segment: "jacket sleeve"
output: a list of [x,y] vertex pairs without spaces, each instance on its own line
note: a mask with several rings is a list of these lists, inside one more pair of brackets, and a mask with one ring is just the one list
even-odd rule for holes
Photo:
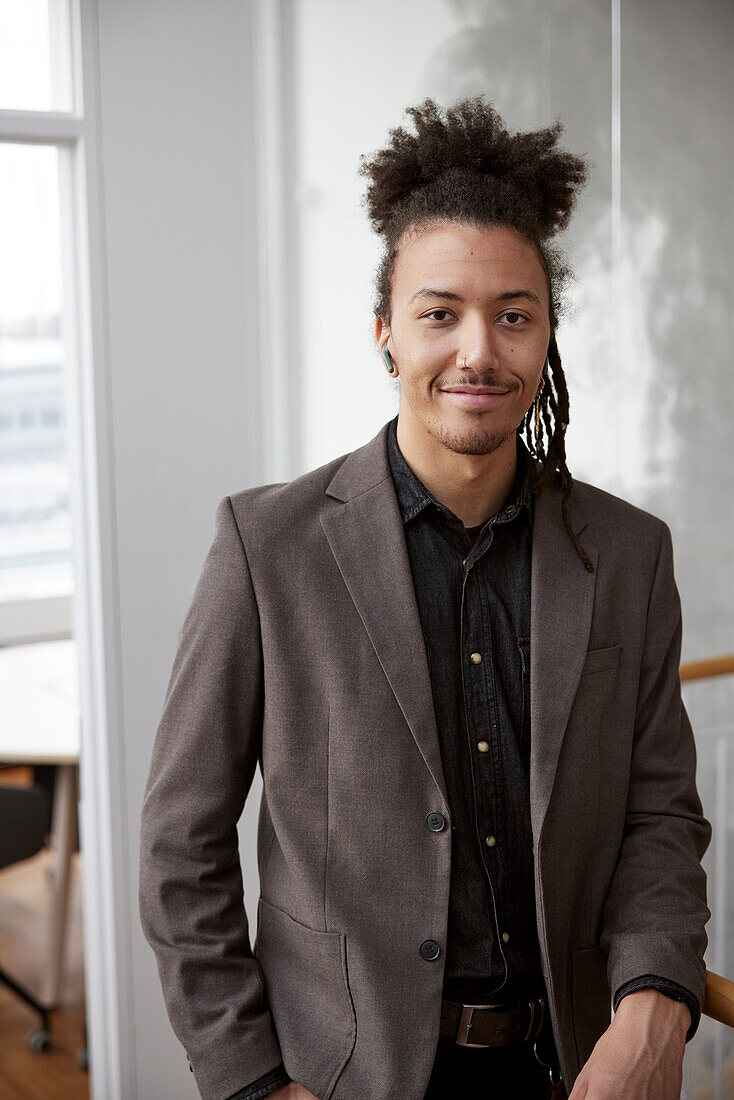
[[708,941],[704,927],[711,914],[706,902],[706,874],[700,862],[713,835],[711,825],[704,816],[696,785],[696,749],[691,725],[681,698],[679,670],[682,632],[681,604],[674,576],[672,539],[669,527],[661,521],[661,537],[648,606],[638,691],[624,832],[618,859],[603,912],[601,945],[608,954],[607,970],[610,989],[614,991],[645,973],[665,978],[693,994],[699,1005],[703,1005],[706,974],[704,956]]
[[222,1100],[280,1065],[282,1056],[266,996],[262,972],[250,946],[236,827],[260,756],[263,691],[263,663],[259,616],[245,551],[228,495],[217,506],[214,535],[178,637],[178,646],[154,743],[141,816],[139,906],[143,931],[155,954],[166,1007],[173,1030],[186,1050],[201,1096],[206,1100]]

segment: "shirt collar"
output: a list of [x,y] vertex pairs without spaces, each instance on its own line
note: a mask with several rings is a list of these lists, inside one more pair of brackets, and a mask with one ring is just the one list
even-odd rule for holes
[[[404,524],[432,504],[442,514],[457,517],[429,491],[408,464],[397,442],[397,428],[398,414],[390,422],[387,438],[388,458],[396,494]],[[495,523],[508,522],[527,509],[528,518],[532,519],[531,495],[529,477],[529,454],[523,441],[517,436],[517,462],[514,480],[502,509],[493,518]]]

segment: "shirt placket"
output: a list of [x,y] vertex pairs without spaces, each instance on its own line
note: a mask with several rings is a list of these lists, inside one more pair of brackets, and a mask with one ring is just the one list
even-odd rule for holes
[[[504,966],[504,976],[498,987],[504,985],[508,975],[508,963],[504,945],[508,933],[501,928],[494,877],[498,851],[497,845],[504,842],[506,830],[502,812],[502,800],[497,795],[502,789],[502,762],[499,744],[498,713],[492,665],[491,627],[488,615],[483,614],[483,596],[480,577],[471,571],[491,546],[494,537],[493,523],[489,522],[481,531],[462,564],[462,584],[460,610],[460,629],[462,693],[472,791],[472,817],[480,861],[485,877],[493,923],[493,935]],[[487,798],[485,793],[489,788],[492,797]],[[494,812],[494,821],[490,821],[490,812]]]

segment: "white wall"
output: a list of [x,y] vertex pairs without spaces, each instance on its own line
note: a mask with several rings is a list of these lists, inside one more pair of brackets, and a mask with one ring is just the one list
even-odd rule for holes
[[560,143],[592,159],[592,172],[569,229],[559,237],[577,274],[558,339],[572,401],[567,447],[570,471],[659,514],[672,525],[687,616],[684,657],[692,658],[730,649],[734,591],[731,582],[732,509],[714,518],[715,495],[728,492],[726,469],[734,457],[734,436],[728,428],[734,403],[734,377],[729,367],[730,318],[734,301],[734,226],[730,198],[734,153],[734,117],[727,107],[734,95],[734,71],[728,61],[734,42],[734,6],[722,0],[694,6],[683,0],[430,0],[343,5],[333,0],[299,0],[295,5],[293,100],[298,141],[295,184],[302,310],[299,364],[303,371],[305,439],[302,465],[307,469],[368,439],[398,406],[374,342],[371,282],[381,250],[358,203],[367,183],[357,175],[359,155],[383,146],[393,125],[413,126],[403,109],[430,95],[446,106],[465,94],[487,93],[511,130],[549,126],[559,114],[566,128]]
[[[127,794],[127,896],[124,901],[131,960],[131,1008],[138,1076],[123,1086],[123,1100],[169,1100],[198,1095],[184,1052],[167,1022],[153,954],[140,931],[137,900],[139,817],[152,744],[175,651],[177,634],[213,533],[215,506],[223,494],[266,480],[260,459],[260,380],[255,222],[251,7],[235,0],[99,0],[99,150],[102,160],[108,327],[109,389],[114,458],[113,476],[124,769],[118,781]],[[247,840],[243,860],[254,866],[254,840]],[[97,1100],[109,1100],[105,1082],[98,1081]],[[254,836],[253,798],[245,815],[253,821],[247,833]]]

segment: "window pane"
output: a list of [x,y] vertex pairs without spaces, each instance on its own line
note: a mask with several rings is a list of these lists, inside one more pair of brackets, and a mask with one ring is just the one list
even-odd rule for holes
[[63,345],[61,335],[61,260],[58,155],[56,147],[0,143],[0,601],[69,594],[72,588],[69,477],[66,456],[66,413]]
[[68,0],[0,0],[0,109],[68,111],[72,110],[70,51],[70,17]]

